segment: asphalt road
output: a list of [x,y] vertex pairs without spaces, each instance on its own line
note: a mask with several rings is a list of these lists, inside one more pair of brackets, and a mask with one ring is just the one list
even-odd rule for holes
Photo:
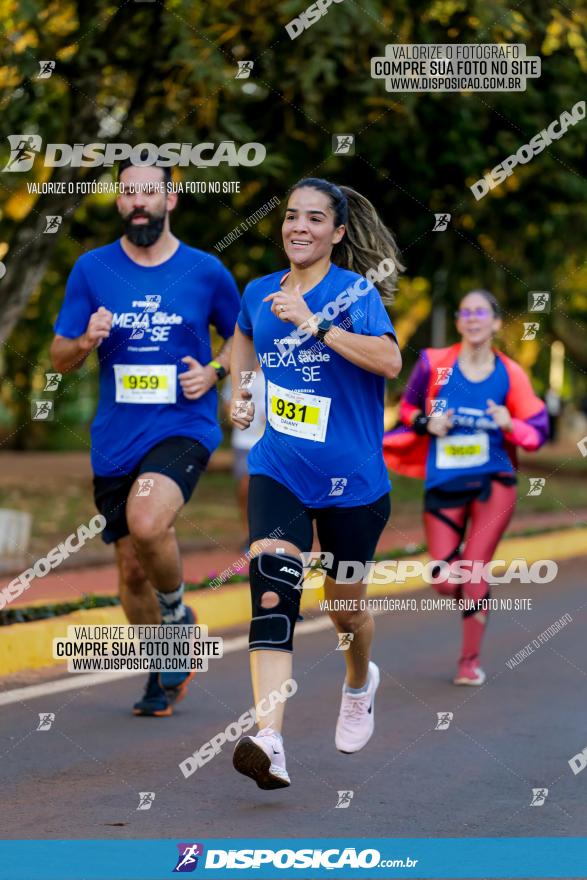
[[[562,562],[557,580],[548,586],[500,586],[495,597],[532,597],[532,611],[496,612],[491,619],[484,660],[489,682],[482,688],[455,688],[451,683],[460,624],[455,612],[386,613],[378,616],[374,657],[383,676],[377,699],[375,736],[364,752],[348,757],[334,750],[334,733],[344,667],[332,629],[311,628],[297,636],[294,675],[300,689],[287,705],[285,746],[292,783],[289,789],[265,793],[231,768],[231,745],[186,780],[177,764],[240,716],[252,704],[246,650],[235,649],[200,675],[174,717],[161,719],[134,718],[129,710],[142,689],[142,676],[55,694],[46,684],[44,696],[24,695],[16,702],[0,706],[0,755],[2,770],[2,839],[110,838],[303,837],[583,836],[587,825],[587,772],[574,775],[567,762],[587,745],[587,688],[585,560]],[[566,613],[573,621],[511,670],[505,662]],[[438,711],[455,714],[448,730],[435,730]],[[544,806],[530,806],[533,788],[549,789]],[[49,731],[37,731],[41,711],[56,714]],[[156,793],[149,810],[137,810],[140,792]],[[348,808],[336,808],[339,790],[355,792]],[[410,594],[418,600],[434,596],[428,589]]]

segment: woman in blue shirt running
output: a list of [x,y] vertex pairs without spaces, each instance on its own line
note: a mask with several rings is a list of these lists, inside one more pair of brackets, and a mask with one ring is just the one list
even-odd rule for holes
[[381,300],[390,300],[401,265],[394,240],[369,201],[354,190],[311,177],[298,182],[290,192],[281,236],[290,267],[250,282],[244,293],[235,333],[232,357],[233,383],[232,420],[239,429],[246,430],[255,416],[245,382],[258,361],[265,376],[267,425],[263,436],[250,452],[249,526],[250,530],[252,617],[250,632],[251,673],[259,726],[259,735],[242,737],[235,747],[234,767],[266,789],[289,786],[281,733],[284,700],[297,689],[291,678],[294,627],[299,614],[304,562],[312,548],[314,520],[322,559],[327,607],[345,650],[346,674],[335,739],[336,747],[345,754],[359,751],[373,734],[373,701],[379,681],[379,668],[370,660],[374,621],[364,602],[367,587],[362,582],[364,564],[371,559],[390,512],[388,476],[382,453],[385,380],[397,377],[402,363],[394,329]]

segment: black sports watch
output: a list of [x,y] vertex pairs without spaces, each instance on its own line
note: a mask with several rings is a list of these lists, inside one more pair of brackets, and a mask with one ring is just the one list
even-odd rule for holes
[[320,322],[318,323],[317,328],[316,338],[320,341],[324,341],[324,337],[330,329],[332,325],[333,321],[322,318]]
[[210,367],[211,365],[216,372],[218,381],[220,381],[226,377],[227,373],[226,369],[216,360],[213,360],[209,362]]
[[420,435],[424,435],[428,433],[428,429],[429,417],[423,414],[419,414],[414,420],[411,425],[412,429],[416,434]]

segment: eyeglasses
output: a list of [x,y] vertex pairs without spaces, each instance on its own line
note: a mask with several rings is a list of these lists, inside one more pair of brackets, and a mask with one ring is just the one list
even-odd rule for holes
[[478,318],[484,318],[488,317],[491,313],[491,309],[484,307],[479,307],[475,309],[470,309],[466,308],[458,310],[454,313],[456,318],[463,318],[465,319],[473,317]]

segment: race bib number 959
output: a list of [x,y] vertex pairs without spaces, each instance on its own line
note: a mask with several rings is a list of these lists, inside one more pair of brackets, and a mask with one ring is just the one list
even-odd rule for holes
[[268,422],[277,431],[293,436],[324,443],[326,433],[331,402],[331,398],[298,392],[292,392],[268,381],[267,385],[268,403]]
[[118,364],[114,366],[116,389],[116,402],[149,404],[176,403],[176,365],[142,365]]

